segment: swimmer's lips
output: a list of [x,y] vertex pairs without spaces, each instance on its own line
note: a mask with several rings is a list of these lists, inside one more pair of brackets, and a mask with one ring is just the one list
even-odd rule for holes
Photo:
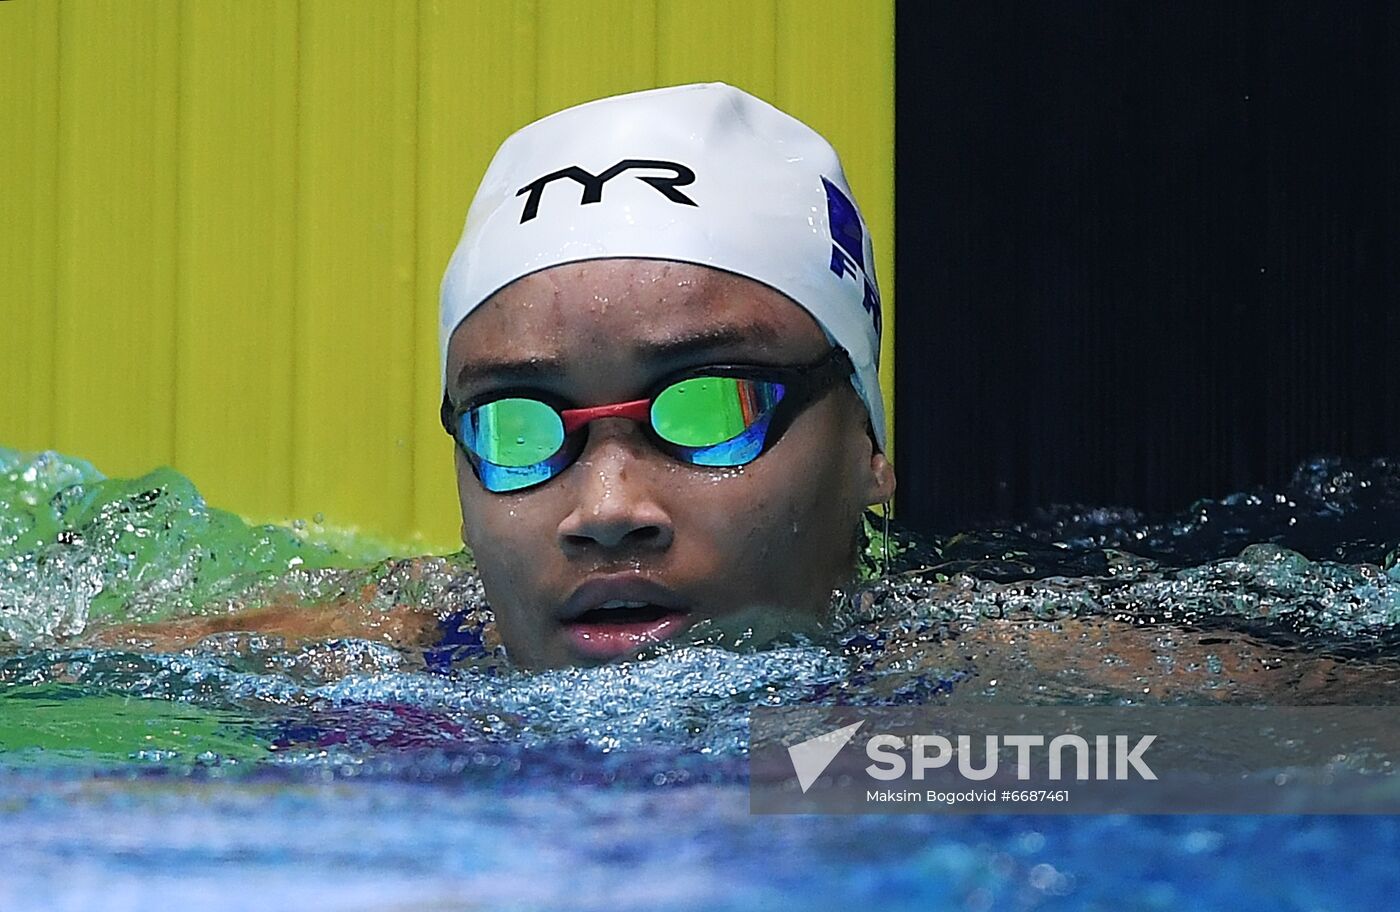
[[558,615],[566,637],[576,653],[590,658],[607,659],[633,652],[649,643],[659,642],[677,634],[688,625],[689,607],[679,595],[665,586],[642,578],[628,576],[597,578],[584,583],[568,599]]

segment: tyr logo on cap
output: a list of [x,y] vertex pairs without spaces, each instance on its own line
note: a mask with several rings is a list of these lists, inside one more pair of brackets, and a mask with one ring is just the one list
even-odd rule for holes
[[697,177],[692,169],[679,163],[655,160],[626,159],[595,176],[577,164],[540,177],[518,190],[516,196],[528,194],[521,218],[521,224],[536,218],[544,189],[552,181],[567,178],[575,181],[584,187],[580,205],[601,202],[604,183],[632,169],[667,170],[674,172],[669,177],[637,175],[637,179],[653,187],[673,203],[694,206],[699,205],[676,188],[693,183]]

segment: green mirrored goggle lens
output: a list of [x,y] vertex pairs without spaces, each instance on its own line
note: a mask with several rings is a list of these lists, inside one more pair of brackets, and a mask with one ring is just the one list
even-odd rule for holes
[[708,447],[738,438],[748,430],[783,397],[784,387],[779,383],[736,378],[702,376],[684,380],[667,387],[654,399],[651,409],[651,425],[661,438],[676,445],[691,448]]
[[[678,381],[662,390],[651,402],[648,416],[655,435],[682,450],[678,457],[698,465],[740,465],[752,460],[762,450],[773,408],[783,399],[786,389],[782,383],[740,378],[701,376]],[[568,465],[557,460],[565,444],[564,420],[557,410],[540,400],[518,397],[492,401],[467,410],[460,417],[458,431],[462,445],[482,461],[477,470],[489,490],[512,490],[548,479]]]
[[[713,374],[702,373],[673,380],[652,398],[561,410],[541,400],[520,396],[488,401],[455,413],[447,396],[443,400],[442,421],[464,450],[484,489],[499,493],[518,491],[547,482],[572,465],[586,446],[585,430],[590,423],[605,417],[647,422],[650,439],[672,458],[701,467],[741,467],[758,458],[774,439],[782,435],[795,412],[854,371],[845,351],[835,347],[816,363],[793,367],[716,367]],[[746,377],[723,376],[729,373],[750,374]],[[785,418],[782,410],[791,406]]]
[[512,467],[532,466],[547,459],[558,451],[564,442],[564,427],[558,412],[541,401],[525,398],[508,398],[491,402],[470,410],[463,417],[461,431],[463,445],[482,459],[499,466]]

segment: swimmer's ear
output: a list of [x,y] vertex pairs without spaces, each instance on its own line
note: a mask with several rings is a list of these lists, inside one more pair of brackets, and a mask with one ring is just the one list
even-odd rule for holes
[[865,499],[867,506],[886,503],[892,498],[896,487],[895,471],[883,452],[875,451],[870,458],[870,472],[867,479],[867,488]]

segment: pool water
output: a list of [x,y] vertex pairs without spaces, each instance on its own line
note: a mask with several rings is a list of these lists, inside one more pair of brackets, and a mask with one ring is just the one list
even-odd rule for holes
[[[826,908],[1318,910],[1388,908],[1397,894],[1400,826],[1392,817],[750,817],[747,807],[747,718],[754,705],[962,703],[1389,703],[1400,672],[1400,464],[1322,459],[1302,465],[1286,489],[1200,501],[1178,516],[1152,517],[1115,509],[1058,508],[1019,526],[921,542],[896,532],[893,573],[839,599],[827,634],[760,645],[704,628],[632,661],[591,669],[522,673],[494,648],[470,555],[405,559],[368,540],[311,525],[254,526],[205,505],[191,481],[165,469],[137,479],[106,479],[80,459],[0,450],[0,858],[0,909],[279,908],[733,909]],[[431,606],[455,632],[449,647],[423,655],[360,639],[298,645],[231,632],[167,653],[93,646],[112,625],[274,604],[314,605],[348,599],[377,611],[408,602]]]

